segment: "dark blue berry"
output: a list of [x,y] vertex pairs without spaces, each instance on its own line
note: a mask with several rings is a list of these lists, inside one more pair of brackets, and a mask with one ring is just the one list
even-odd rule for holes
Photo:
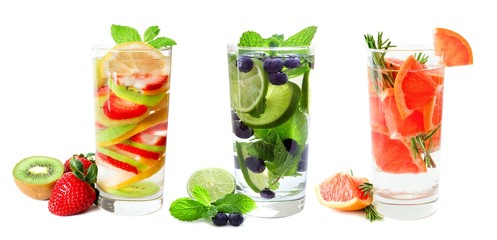
[[253,67],[253,62],[250,58],[245,56],[238,57],[237,64],[239,71],[247,73],[245,72],[247,72],[251,71]]
[[228,217],[229,219],[230,224],[233,226],[238,226],[242,224],[244,220],[244,218],[242,214],[240,213],[230,213]]
[[275,197],[275,192],[274,192],[271,190],[267,188],[264,189],[260,191],[260,196],[265,199],[271,199]]
[[300,172],[308,170],[307,169],[308,157],[308,153],[309,145],[306,145],[306,146],[303,151],[301,155],[301,158],[298,164],[297,171],[301,171]]
[[235,110],[232,110],[231,112],[231,116],[233,121],[240,120],[240,119],[237,114]]
[[245,165],[246,165],[248,169],[255,173],[262,173],[266,168],[265,164],[263,160],[255,157],[250,156],[245,159]]
[[222,226],[226,225],[228,221],[228,217],[225,213],[221,212],[218,212],[212,219],[213,223],[218,226]]
[[284,66],[287,68],[296,68],[300,66],[301,65],[300,60],[301,59],[293,57],[291,58],[287,58],[284,63]]
[[274,73],[279,72],[283,69],[284,63],[282,59],[278,58],[268,58],[264,61],[263,65],[264,69],[269,73]]
[[238,137],[244,139],[246,139],[252,136],[253,134],[253,130],[245,125],[242,121],[238,120],[236,120],[232,122],[233,133]]
[[238,158],[235,154],[234,159],[234,163],[235,169],[240,169],[239,160],[238,162]]
[[282,85],[288,82],[288,77],[285,73],[281,72],[278,72],[274,73],[270,73],[268,74],[269,80],[273,85]]
[[294,154],[298,147],[298,144],[294,139],[288,138],[282,141],[286,149],[290,154]]

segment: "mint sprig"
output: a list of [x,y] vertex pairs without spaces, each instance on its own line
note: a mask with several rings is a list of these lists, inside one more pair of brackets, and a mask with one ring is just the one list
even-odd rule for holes
[[[142,38],[138,31],[134,28],[127,26],[117,25],[113,24],[111,27],[111,34],[114,41],[118,44],[129,42],[142,42]],[[173,46],[177,44],[173,39],[165,37],[158,37],[160,30],[158,26],[152,26],[147,28],[143,36],[143,41],[158,49],[163,48],[169,47]]]
[[215,216],[218,212],[231,213],[240,213],[244,214],[249,212],[256,208],[256,203],[249,197],[243,194],[236,194],[232,193],[224,196],[213,203],[210,203],[211,196],[207,190],[200,186],[194,186],[193,191],[193,199],[188,197],[180,198],[172,202],[169,209],[171,215],[177,219],[183,221],[194,221],[203,218],[207,220]]
[[254,31],[247,31],[242,34],[239,40],[238,46],[249,47],[279,47],[302,46],[310,46],[311,43],[317,30],[317,26],[310,26],[289,37],[285,40],[283,34],[274,34],[268,38],[264,38],[258,33]]

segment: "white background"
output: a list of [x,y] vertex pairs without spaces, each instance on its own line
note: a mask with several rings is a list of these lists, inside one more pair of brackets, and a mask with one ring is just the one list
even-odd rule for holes
[[[494,175],[497,168],[495,150],[497,86],[495,75],[495,23],[497,19],[493,8],[478,1],[350,1],[216,1],[87,1],[19,0],[0,3],[0,131],[2,156],[0,160],[0,215],[2,236],[19,236],[24,239],[90,238],[95,233],[99,239],[170,239],[174,238],[221,239],[297,239],[311,236],[328,239],[346,238],[427,239],[458,237],[493,236],[492,223],[496,216]],[[164,206],[161,210],[150,215],[135,217],[116,216],[96,208],[78,216],[60,217],[48,213],[46,201],[37,201],[22,195],[13,182],[11,170],[18,161],[30,155],[48,155],[64,160],[75,153],[94,151],[92,99],[92,49],[93,44],[112,43],[110,24],[130,25],[142,32],[150,25],[160,25],[163,34],[179,42],[173,51],[173,58]],[[206,222],[182,223],[170,216],[168,209],[173,200],[187,195],[185,188],[188,177],[197,169],[205,167],[232,169],[231,136],[226,45],[237,41],[243,30],[255,30],[268,37],[276,33],[288,36],[310,25],[318,25],[318,31],[313,42],[316,47],[315,71],[312,75],[311,129],[307,202],[303,211],[291,217],[276,219],[247,218],[241,227],[215,227]],[[392,219],[371,223],[360,213],[344,213],[328,209],[318,203],[313,187],[331,174],[352,169],[357,176],[371,177],[371,167],[365,49],[363,34],[381,31],[395,43],[432,43],[432,30],[435,26],[449,28],[465,36],[473,48],[475,65],[446,69],[441,173],[439,209],[433,216],[415,221],[400,221]],[[86,227],[94,233],[82,233]]]

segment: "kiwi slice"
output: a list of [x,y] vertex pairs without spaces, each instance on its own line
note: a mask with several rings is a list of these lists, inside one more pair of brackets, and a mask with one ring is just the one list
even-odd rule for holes
[[118,196],[130,198],[139,198],[148,196],[153,195],[159,192],[160,188],[157,184],[150,182],[144,181],[146,182],[140,182],[125,186],[121,188],[115,189],[105,189],[105,191],[109,194],[116,196]]
[[56,181],[61,177],[64,172],[64,167],[61,161],[52,157],[42,156],[32,156],[22,160],[16,164],[13,170],[13,176],[16,184],[23,193],[32,198],[40,200],[45,200],[50,198],[53,187]]
[[136,127],[137,124],[130,124],[126,125],[110,127],[109,127],[105,129],[97,131],[96,136],[96,140],[98,144],[109,142],[125,134],[132,129]]
[[154,95],[144,95],[139,92],[134,90],[134,89],[119,85],[115,84],[113,81],[109,81],[109,86],[112,91],[119,97],[135,103],[138,104],[145,105],[151,107],[157,105],[162,99],[166,94],[162,93],[161,93]]

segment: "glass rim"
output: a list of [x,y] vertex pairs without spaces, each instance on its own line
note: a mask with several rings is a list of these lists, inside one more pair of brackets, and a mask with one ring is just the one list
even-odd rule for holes
[[227,47],[228,49],[232,49],[258,51],[272,51],[276,50],[280,51],[299,50],[303,50],[314,49],[315,47],[314,45],[306,46],[286,46],[280,47],[282,46],[274,47],[253,47],[239,46],[236,44],[228,44]]
[[92,49],[94,51],[98,51],[117,52],[149,52],[166,51],[170,51],[172,50],[172,46],[165,48],[155,49],[157,48],[149,49],[143,49],[139,48],[135,49],[115,49],[113,48],[117,45],[103,44],[99,44],[92,46],[91,50]]
[[392,47],[386,50],[382,49],[376,49],[366,48],[366,51],[371,52],[418,52],[422,52],[433,51],[435,50],[433,45],[425,44],[402,44],[398,45],[395,45],[395,47]]

